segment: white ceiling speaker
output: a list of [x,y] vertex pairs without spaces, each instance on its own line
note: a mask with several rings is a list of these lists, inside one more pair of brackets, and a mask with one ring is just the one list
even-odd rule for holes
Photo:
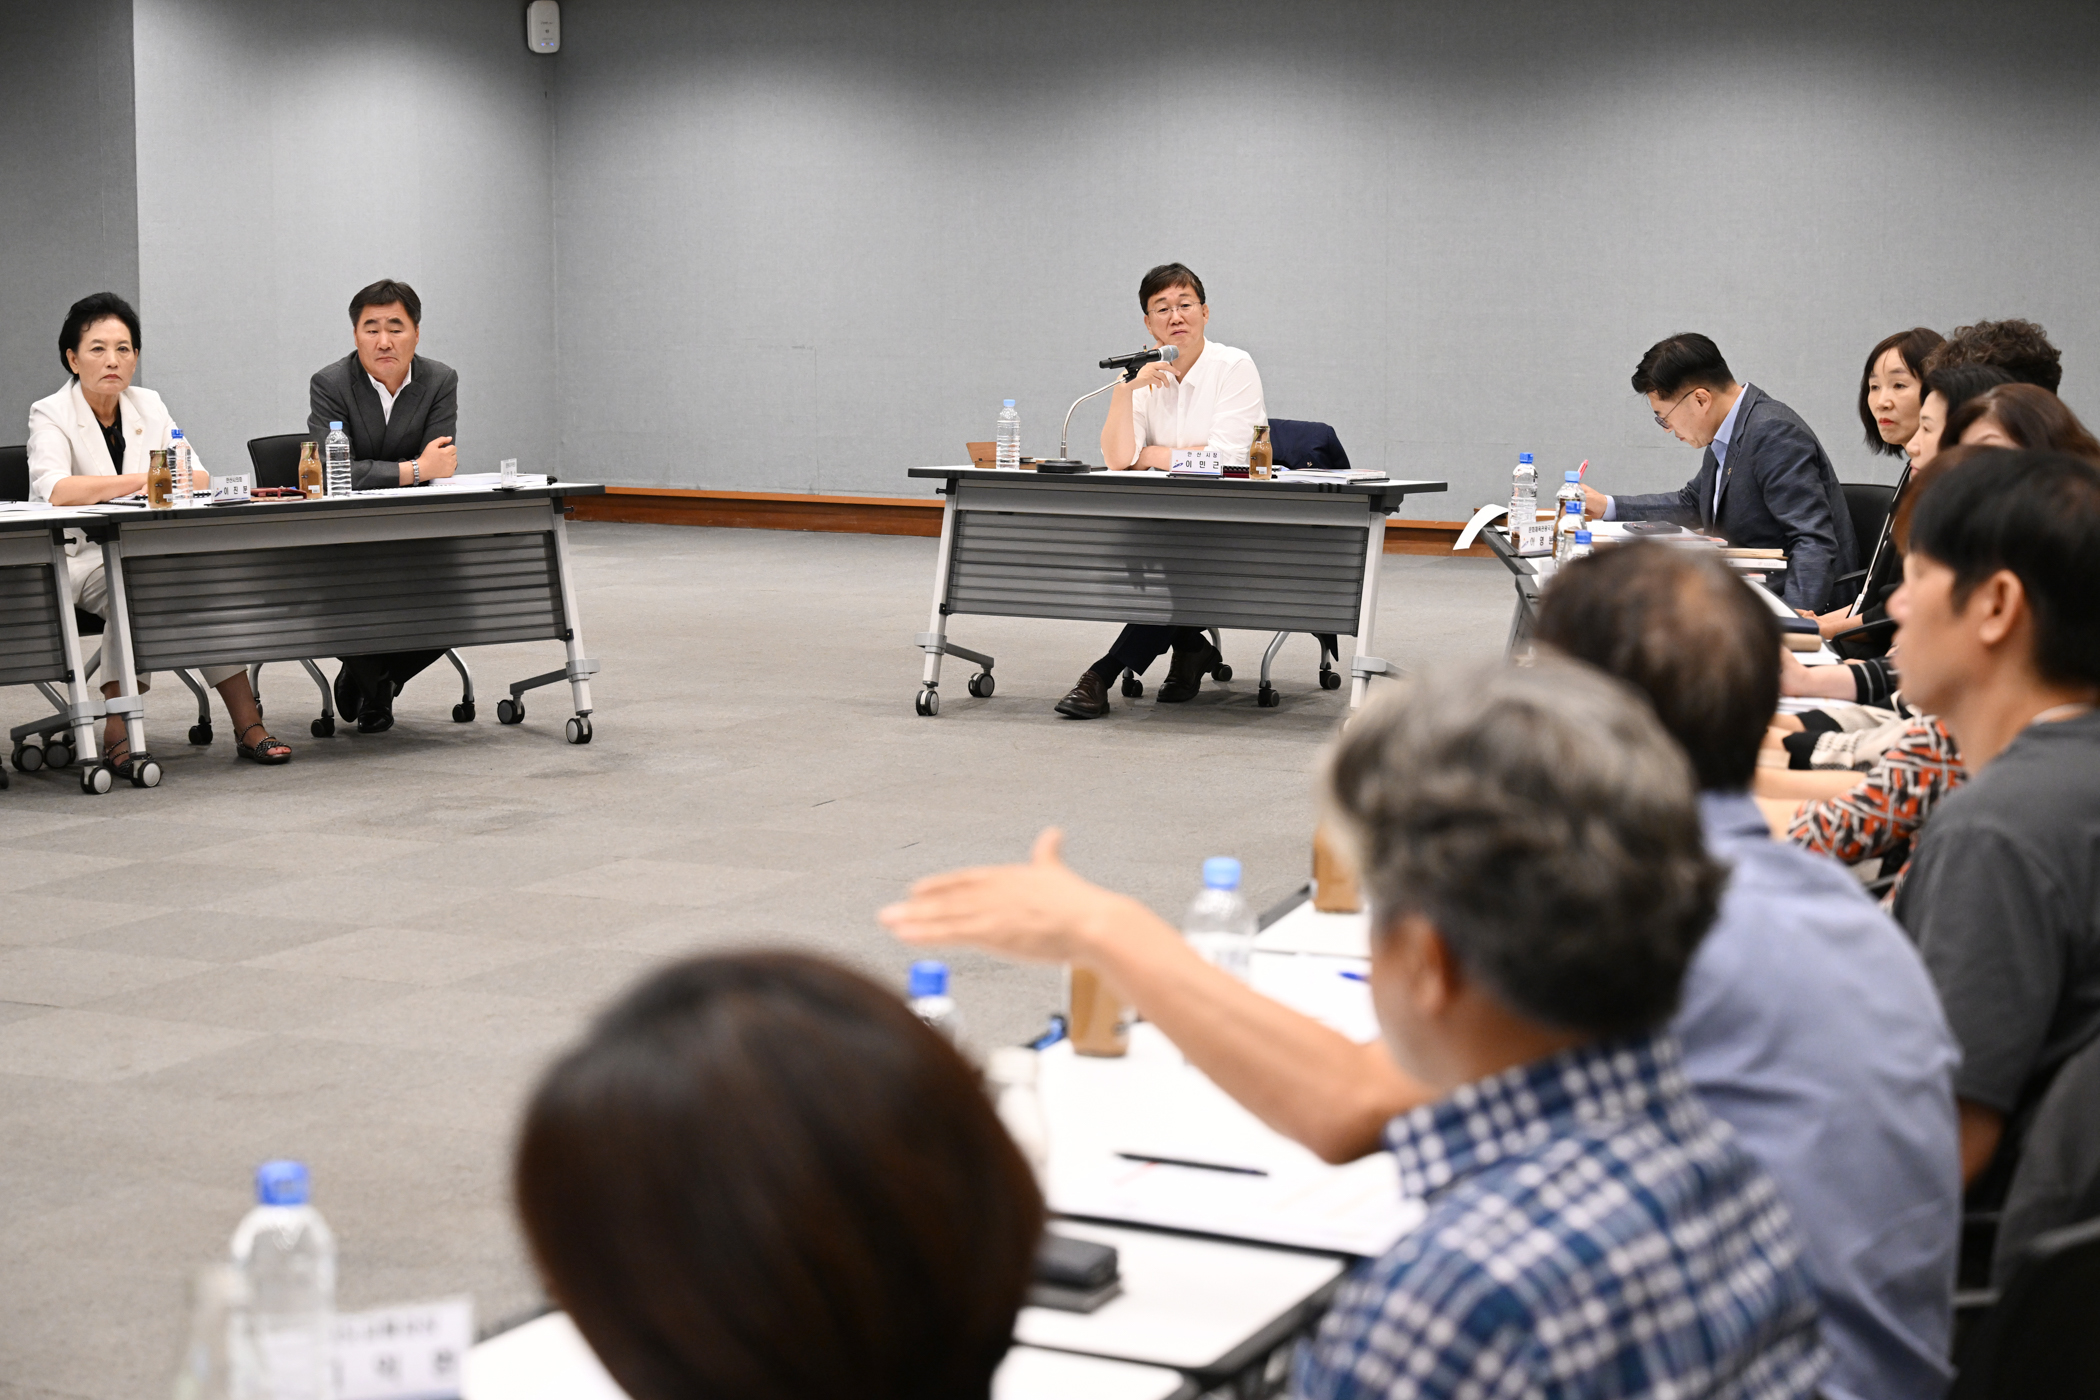
[[560,10],[558,0],[531,0],[525,11],[527,44],[530,50],[538,54],[553,54],[559,51],[561,42],[560,23]]

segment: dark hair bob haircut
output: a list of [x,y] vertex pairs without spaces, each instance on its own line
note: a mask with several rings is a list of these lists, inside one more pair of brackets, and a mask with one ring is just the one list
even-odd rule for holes
[[1927,356],[1945,339],[1937,332],[1924,326],[1886,336],[1875,346],[1867,357],[1860,384],[1857,407],[1865,432],[1866,444],[1879,455],[1900,455],[1904,444],[1887,442],[1881,435],[1876,417],[1869,405],[1868,387],[1876,366],[1887,352],[1895,349],[1917,385],[1921,400],[1928,391],[1924,381],[1924,367]]
[[898,995],[830,962],[794,953],[749,953],[692,958],[655,974],[622,999],[546,1075],[529,1104],[514,1159],[514,1190],[526,1237],[546,1283],[613,1377],[633,1400],[734,1396],[746,1400],[986,1400],[1030,1279],[1045,1209],[1031,1170],[998,1119],[977,1074],[950,1043],[911,1014]]
[[355,327],[364,309],[370,306],[383,306],[398,303],[402,305],[411,323],[419,327],[422,304],[416,292],[407,283],[393,279],[381,279],[358,291],[351,300],[349,310],[350,323]]
[[2100,443],[2056,395],[2028,383],[2016,382],[1995,386],[1970,399],[1949,414],[1942,443],[1958,444],[1963,433],[1983,418],[1993,419],[2020,448],[2051,449],[2100,460]]
[[60,333],[61,367],[71,377],[78,379],[68,355],[77,353],[88,329],[101,320],[112,317],[121,320],[127,328],[134,351],[142,350],[141,324],[137,313],[131,305],[114,292],[100,292],[78,300],[69,309]]
[[1140,308],[1149,313],[1149,304],[1153,297],[1174,287],[1187,287],[1193,292],[1200,304],[1208,305],[1202,280],[1184,264],[1174,262],[1157,266],[1148,271],[1141,280],[1139,291]]
[[1734,376],[1714,341],[1700,333],[1680,333],[1658,342],[1645,352],[1632,375],[1632,385],[1636,392],[1672,398],[1688,388],[1701,387],[1717,392],[1735,383]]
[[1984,449],[1932,481],[1921,494],[1910,527],[1910,551],[1953,570],[1955,606],[1964,608],[1973,590],[1999,570],[2017,576],[2034,620],[2033,667],[2047,682],[2068,685],[2100,685],[2100,612],[2091,603],[2100,590],[2100,463],[2063,451]]

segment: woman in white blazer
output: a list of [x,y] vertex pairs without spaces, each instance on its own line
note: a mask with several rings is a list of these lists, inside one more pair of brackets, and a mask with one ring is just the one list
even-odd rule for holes
[[[29,416],[28,452],[32,498],[60,506],[75,507],[102,503],[143,489],[150,451],[169,447],[174,424],[157,392],[132,385],[142,344],[137,312],[114,293],[99,293],[73,304],[60,334],[61,360],[71,377],[65,387],[32,405]],[[205,678],[218,689],[234,723],[237,754],[256,762],[273,765],[289,760],[292,749],[267,734],[244,666],[203,667]],[[108,584],[99,550],[87,548],[76,532],[68,532],[69,572],[77,605],[108,619]],[[105,722],[105,760],[124,777],[132,761],[120,716],[112,716]],[[104,630],[102,674],[114,678],[118,668],[113,628]],[[102,687],[105,698],[116,695],[119,683],[108,678]],[[210,484],[200,465],[193,477],[199,489]]]

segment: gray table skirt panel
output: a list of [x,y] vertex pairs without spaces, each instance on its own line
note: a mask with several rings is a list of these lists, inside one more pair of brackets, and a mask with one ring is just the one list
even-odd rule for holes
[[372,541],[125,558],[124,570],[135,663],[139,671],[425,648],[469,646],[564,638],[559,569],[552,534],[538,533]]
[[[58,599],[53,571],[47,559],[31,564],[0,566],[0,686],[22,685],[41,680],[57,682],[70,678],[57,613]],[[48,545],[38,538],[36,548],[47,551]]]
[[1368,531],[1363,527],[1140,517],[1109,517],[965,509],[957,514],[945,612],[956,614],[1044,617],[1247,629],[1357,634]]

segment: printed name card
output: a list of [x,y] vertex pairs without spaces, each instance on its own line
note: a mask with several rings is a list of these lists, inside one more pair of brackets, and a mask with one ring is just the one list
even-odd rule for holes
[[1189,474],[1221,475],[1223,471],[1222,453],[1212,449],[1174,449],[1171,455],[1169,472]]
[[251,500],[253,479],[251,474],[223,474],[212,479],[211,502],[237,502]]
[[463,1296],[337,1316],[334,1342],[335,1400],[458,1400],[462,1393],[462,1370],[474,1333],[472,1298]]

